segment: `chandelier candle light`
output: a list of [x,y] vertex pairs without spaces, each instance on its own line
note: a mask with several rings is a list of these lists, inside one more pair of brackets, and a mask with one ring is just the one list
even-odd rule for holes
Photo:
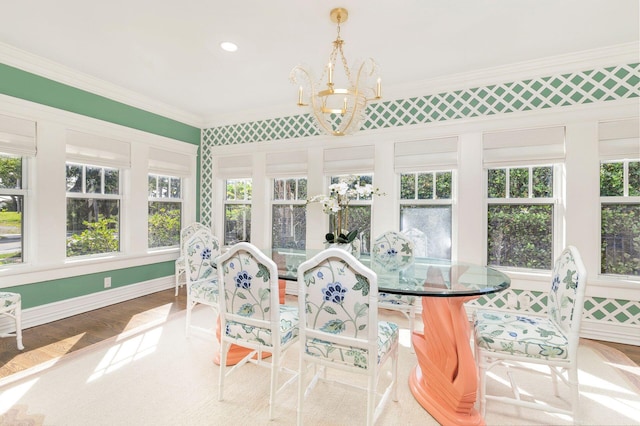
[[[328,64],[323,69],[320,79],[316,83],[311,72],[299,65],[291,71],[290,80],[295,84],[299,84],[297,105],[303,107],[309,107],[315,125],[322,132],[336,136],[343,136],[357,132],[366,118],[366,107],[368,101],[381,99],[381,81],[378,75],[378,67],[374,60],[369,58],[365,61],[354,66],[355,75],[352,75],[343,52],[344,41],[340,36],[340,25],[348,20],[348,11],[343,8],[336,8],[330,11],[331,21],[337,24],[337,35],[330,55]],[[341,65],[344,71],[344,78],[338,82],[335,81],[339,75],[336,70]],[[337,84],[344,84],[346,88],[340,88]]]

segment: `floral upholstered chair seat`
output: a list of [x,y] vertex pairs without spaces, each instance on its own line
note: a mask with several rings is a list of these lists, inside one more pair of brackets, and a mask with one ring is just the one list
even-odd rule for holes
[[[234,321],[229,321],[226,323],[225,334],[229,337],[238,340],[253,340],[258,341],[267,346],[273,346],[271,329],[267,327],[252,326]],[[299,321],[298,308],[296,307],[282,305],[279,307],[280,313],[280,344],[284,345],[291,340],[297,337],[299,329],[298,326]]]
[[[318,339],[312,339],[307,342],[305,350],[307,354],[328,359],[334,362],[367,369],[368,350],[366,349],[342,345]],[[392,350],[394,341],[398,340],[398,326],[394,323],[386,321],[379,321],[378,326],[378,336],[377,340],[378,354],[378,358],[384,358]]]
[[476,313],[476,320],[474,324],[478,340],[477,344],[483,349],[494,352],[504,352],[538,358],[552,358],[565,359],[568,355],[568,339],[554,324],[544,317],[523,316],[505,312],[480,310]]
[[186,284],[186,276],[183,281],[181,278],[186,272],[186,267],[185,250],[184,245],[188,238],[197,231],[203,229],[208,229],[206,226],[198,222],[194,222],[181,230],[180,235],[180,256],[175,261],[175,295],[177,296],[179,291],[179,287]]

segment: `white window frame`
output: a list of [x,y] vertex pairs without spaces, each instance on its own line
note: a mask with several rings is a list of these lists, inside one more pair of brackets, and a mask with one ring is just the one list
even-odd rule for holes
[[[308,178],[305,176],[280,176],[271,178],[271,196],[269,197],[271,204],[269,210],[269,220],[273,228],[273,206],[305,206],[307,202],[306,198],[300,198],[299,191],[299,181],[304,180],[307,185],[307,196],[308,198]],[[296,191],[295,198],[291,199],[286,197],[286,192],[284,199],[275,199],[275,185],[276,181],[285,181],[295,179],[296,181]],[[270,246],[273,247],[273,238],[271,234],[270,239]],[[305,245],[306,243],[306,237],[305,239]],[[306,235],[306,228],[305,233]]]
[[[168,196],[164,197],[156,197],[149,195],[147,205],[154,202],[157,203],[180,203],[180,212],[181,224],[180,229],[183,228],[182,224],[184,221],[184,215],[185,211],[184,206],[184,192],[183,188],[184,182],[184,178],[177,176],[169,176],[156,173],[148,173],[148,179],[155,176],[156,184],[156,192],[159,187],[159,178],[169,178],[169,187]],[[171,182],[177,179],[180,183],[180,197],[175,197],[171,196]],[[179,233],[178,236],[178,240],[176,244],[169,246],[149,247],[149,238],[147,238],[147,246],[150,251],[159,250],[175,247],[179,247]],[[149,217],[147,212],[147,218]]]
[[[123,207],[123,170],[117,167],[91,164],[85,163],[81,163],[74,161],[65,161],[65,170],[68,165],[82,166],[82,192],[72,192],[66,191],[65,201],[66,209],[68,199],[82,199],[86,200],[90,199],[105,200],[117,200],[119,209],[118,216],[118,251],[114,252],[107,252],[76,256],[69,256],[65,254],[67,260],[72,260],[90,258],[97,258],[109,256],[123,252],[123,220],[124,216]],[[86,171],[87,167],[101,168],[101,193],[86,193]],[[105,181],[104,174],[105,169],[118,170],[118,194],[104,194],[104,185]],[[67,237],[65,233],[65,245],[67,241]],[[65,224],[66,233],[68,231]]]
[[[607,163],[623,163],[623,196],[600,196],[600,209],[599,207],[600,220],[599,243],[602,244],[602,206],[608,205],[640,204],[640,195],[636,196],[629,196],[629,162],[640,162],[640,158],[636,159],[601,160],[600,165]],[[602,259],[597,269],[600,276],[611,278],[623,278],[635,280],[639,278],[638,276],[625,274],[603,273],[602,270]],[[600,179],[599,184],[601,185]]]
[[[253,188],[253,179],[250,177],[241,178],[241,177],[236,178],[228,177],[229,178],[224,178],[222,183],[224,192],[222,207],[222,221],[223,241],[223,245],[226,247],[230,246],[226,242],[226,207],[229,205],[243,205],[248,206],[252,214],[254,213],[252,210]],[[230,181],[240,181],[251,182],[251,195],[248,199],[246,192],[243,199],[233,199],[227,199],[227,186]],[[251,238],[251,234],[249,234],[249,241]],[[244,223],[248,222],[245,219]]]
[[[490,205],[504,204],[511,205],[551,205],[553,209],[552,214],[552,252],[549,271],[553,268],[553,262],[562,249],[563,243],[563,224],[564,210],[562,202],[564,198],[562,194],[563,186],[562,178],[564,175],[564,165],[561,163],[545,163],[537,164],[526,162],[522,165],[512,164],[502,166],[498,165],[484,168],[484,194],[485,200],[484,223],[484,263],[492,267],[502,269],[536,274],[544,270],[520,267],[496,265],[489,265],[488,252],[488,210]],[[505,189],[505,197],[501,198],[489,198],[488,194],[489,188],[489,170],[502,169],[518,169],[521,168],[528,168],[530,172],[528,174],[528,198],[512,198],[509,193],[509,177],[510,173],[506,172]],[[553,181],[552,187],[553,191],[553,197],[547,197],[533,198],[532,194],[533,186],[533,176],[532,169],[540,167],[552,167]]]

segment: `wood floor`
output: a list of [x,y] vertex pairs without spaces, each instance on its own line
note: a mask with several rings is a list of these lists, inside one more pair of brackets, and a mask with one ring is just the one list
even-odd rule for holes
[[[73,351],[77,350],[153,321],[159,321],[186,308],[185,288],[181,288],[179,296],[175,298],[173,289],[159,292],[43,325],[23,330],[24,351],[17,351],[15,338],[0,338],[0,379],[42,363],[55,359]],[[634,362],[640,366],[640,346],[601,342],[622,352]]]

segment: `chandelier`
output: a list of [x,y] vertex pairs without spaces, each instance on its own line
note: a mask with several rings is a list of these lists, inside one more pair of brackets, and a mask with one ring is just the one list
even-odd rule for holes
[[[321,132],[336,136],[343,136],[357,132],[366,118],[366,111],[367,101],[381,99],[381,81],[378,75],[378,67],[374,60],[370,58],[360,63],[353,64],[353,73],[347,64],[343,49],[344,41],[340,36],[340,25],[348,20],[348,11],[343,8],[336,8],[330,11],[330,20],[337,24],[337,35],[330,55],[328,64],[324,67],[319,80],[314,80],[313,75],[310,71],[299,65],[293,68],[290,75],[290,80],[295,84],[299,84],[297,105],[301,107],[309,107],[315,125]],[[338,73],[340,67],[344,73]]]

